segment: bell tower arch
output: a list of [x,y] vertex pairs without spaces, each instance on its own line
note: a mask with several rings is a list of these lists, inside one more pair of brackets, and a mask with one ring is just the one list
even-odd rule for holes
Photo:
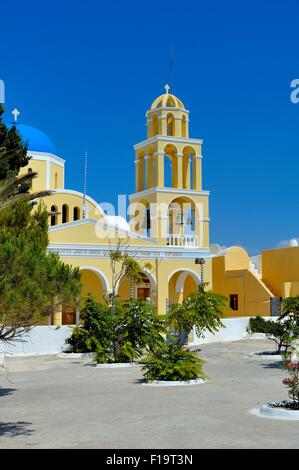
[[[146,203],[146,209],[139,208],[131,212],[131,229],[143,235],[148,236],[148,220],[151,220],[151,237],[157,239],[159,244],[173,246],[209,247],[209,235],[208,192],[202,190],[202,140],[189,138],[189,112],[179,98],[169,92],[170,87],[166,84],[165,92],[155,100],[146,114],[147,139],[134,146],[135,152],[135,171],[136,193],[130,196],[130,201],[135,206]],[[136,222],[137,214],[146,214],[145,220]],[[189,207],[186,214],[182,214],[187,203]],[[188,227],[184,226],[188,223]]]

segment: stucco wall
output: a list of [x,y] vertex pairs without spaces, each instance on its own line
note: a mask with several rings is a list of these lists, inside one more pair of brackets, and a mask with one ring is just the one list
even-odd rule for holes
[[37,326],[30,331],[24,338],[23,341],[12,343],[14,344],[5,344],[4,348],[6,356],[15,355],[13,356],[24,355],[47,354],[54,354],[62,351],[65,344],[65,340],[71,335],[72,328],[67,326],[56,327],[54,326]]
[[[42,354],[53,354],[61,352],[65,345],[65,339],[71,335],[72,328],[67,326],[56,327],[54,326],[38,326],[31,330],[27,337],[23,342],[18,342],[13,345],[5,345],[5,352],[7,356],[12,355],[16,356]],[[247,336],[247,329],[249,321],[249,317],[244,317],[240,318],[227,318],[222,320],[226,328],[222,329],[214,335],[207,333],[204,339],[195,337],[194,341],[190,342],[190,345],[205,344],[209,343],[235,341],[242,339]],[[265,317],[266,320],[272,320],[276,321],[276,318]]]

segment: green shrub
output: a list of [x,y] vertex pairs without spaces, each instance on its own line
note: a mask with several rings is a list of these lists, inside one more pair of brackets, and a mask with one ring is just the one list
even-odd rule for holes
[[206,362],[197,357],[196,353],[191,352],[182,348],[181,346],[173,344],[164,344],[164,345],[152,352],[145,360],[145,364],[143,368],[144,372],[144,376],[147,381],[159,380],[164,381],[178,381],[182,380],[184,381],[193,380],[206,377],[202,369],[202,365]]
[[249,323],[249,329],[251,333],[267,333],[268,331],[268,321],[267,321],[262,317],[258,316],[254,318],[250,318]]
[[164,342],[161,332],[163,332],[163,324],[161,319],[155,315],[154,308],[152,304],[148,302],[136,300],[131,300],[126,302],[116,301],[112,304],[107,303],[101,304],[95,301],[93,297],[89,295],[86,300],[85,305],[81,313],[81,319],[84,323],[74,328],[72,336],[66,342],[72,346],[74,352],[93,352],[96,362],[100,363],[127,362],[131,362],[139,358],[146,352],[151,351],[160,344]]

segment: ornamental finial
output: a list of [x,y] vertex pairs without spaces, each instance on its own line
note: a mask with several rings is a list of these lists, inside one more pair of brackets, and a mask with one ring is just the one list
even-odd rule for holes
[[169,94],[170,87],[167,83],[164,88],[165,88],[166,92],[166,94]]

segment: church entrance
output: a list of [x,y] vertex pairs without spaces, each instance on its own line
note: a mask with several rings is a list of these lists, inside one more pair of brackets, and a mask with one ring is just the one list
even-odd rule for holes
[[137,296],[138,300],[148,300],[146,299],[150,298],[150,287],[138,287],[137,290]]

